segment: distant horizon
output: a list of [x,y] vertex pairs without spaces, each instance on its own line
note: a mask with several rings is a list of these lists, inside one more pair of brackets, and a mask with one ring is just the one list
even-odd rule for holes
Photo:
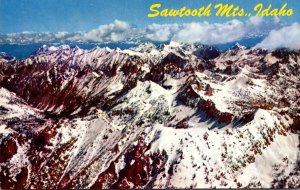
[[279,29],[287,24],[282,22],[278,17],[274,18],[271,20],[267,20],[262,17],[251,17],[243,22],[236,19],[232,19],[226,22],[221,23],[199,22],[193,22],[178,24],[160,24],[154,23],[142,28],[140,28],[128,22],[120,20],[115,20],[111,23],[101,25],[97,28],[88,31],[80,32],[29,32],[29,31],[18,33],[4,34],[0,34],[0,44],[16,44],[37,43],[41,42],[46,43],[85,42],[94,43],[133,42],[133,43],[146,41],[157,42],[161,42],[174,41],[190,43],[197,42],[210,45],[219,44],[224,44],[240,40],[251,37],[263,36],[269,34],[271,30]]
[[[53,46],[56,47],[60,47],[66,45],[72,48],[78,47],[84,50],[91,50],[97,48],[97,47],[102,48],[119,49],[123,50],[137,47],[143,44],[151,43],[157,47],[161,45],[167,45],[173,42],[172,41],[160,42],[154,42],[147,41],[143,42],[136,43],[128,42],[107,42],[103,43],[85,42],[77,42],[55,43],[45,43],[41,42],[37,43],[21,44],[0,44],[0,53],[4,53],[8,56],[14,57],[18,59],[23,59],[35,54],[39,49],[44,47],[48,48]],[[180,44],[201,44],[209,47],[213,47],[220,52],[224,52],[235,47],[237,45],[243,46],[247,48],[253,48],[265,38],[263,37],[257,37],[253,38],[250,38],[224,44],[207,45],[199,42],[191,43],[177,42]]]

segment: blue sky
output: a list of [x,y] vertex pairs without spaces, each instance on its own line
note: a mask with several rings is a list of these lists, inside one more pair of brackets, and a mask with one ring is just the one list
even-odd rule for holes
[[55,32],[64,31],[68,32],[87,31],[96,28],[100,25],[111,23],[116,19],[125,21],[140,27],[145,27],[152,23],[160,23],[158,24],[170,23],[203,22],[203,21],[216,22],[226,22],[234,18],[216,17],[190,18],[148,18],[149,7],[154,3],[160,3],[167,8],[179,8],[183,6],[187,6],[193,8],[197,8],[212,2],[234,3],[247,8],[251,8],[256,4],[262,2],[266,5],[271,3],[275,6],[279,7],[287,2],[289,6],[293,8],[295,13],[292,17],[279,18],[284,22],[289,23],[300,21],[300,4],[298,0],[224,0],[220,1],[214,0],[0,0],[0,33],[2,34],[24,32],[22,31],[43,32]]

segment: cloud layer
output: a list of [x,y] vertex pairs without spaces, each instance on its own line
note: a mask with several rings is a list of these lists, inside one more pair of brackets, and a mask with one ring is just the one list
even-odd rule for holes
[[102,25],[97,28],[90,31],[76,34],[73,36],[68,38],[68,40],[73,41],[85,41],[94,42],[113,42],[124,41],[129,39],[133,36],[139,33],[139,30],[128,23],[123,21],[117,20],[116,19],[113,23],[105,25]]
[[300,24],[298,23],[291,24],[293,25],[282,27],[281,29],[277,30],[272,30],[269,34],[262,42],[257,45],[257,47],[262,48],[270,49],[283,48],[296,49],[300,49]]
[[181,42],[191,43],[198,42],[211,45],[218,44],[223,44],[240,40],[249,37],[254,36],[269,35],[256,47],[262,47],[270,49],[274,49],[278,47],[296,48],[300,49],[299,42],[296,40],[299,36],[300,26],[296,23],[290,26],[283,26],[280,21],[280,19],[276,17],[271,21],[266,21],[261,17],[250,17],[249,20],[243,22],[235,19],[224,23],[195,22],[179,24],[151,24],[143,28],[139,28],[125,21],[115,20],[113,23],[102,25],[95,29],[89,31],[72,33],[63,32],[55,33],[26,33],[8,34],[0,35],[0,44],[11,43],[54,43],[77,42],[93,42],[97,43],[114,42],[139,42],[143,41],[162,42],[166,42],[171,40]]
[[222,44],[234,41],[236,41],[246,36],[247,31],[244,23],[240,21],[236,20],[233,20],[228,22],[220,24],[221,23],[210,24],[206,22],[202,23],[194,23],[184,24],[182,29],[178,31],[177,32],[173,37],[173,40],[178,41],[190,43],[195,42],[200,42],[206,44]]

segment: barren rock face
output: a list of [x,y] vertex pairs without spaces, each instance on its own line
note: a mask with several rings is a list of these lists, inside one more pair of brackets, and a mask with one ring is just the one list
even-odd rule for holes
[[236,48],[222,53],[211,47],[201,45],[167,44],[157,47],[153,45],[144,52],[143,44],[137,48],[124,50],[96,49],[88,51],[64,46],[53,48],[42,48],[34,56],[21,60],[1,56],[0,64],[0,187],[4,189],[23,189],[100,188],[199,188],[292,187],[300,187],[299,150],[300,62],[299,52],[282,50],[271,52],[256,49]]
[[3,163],[7,162],[8,160],[12,158],[15,153],[16,155],[17,150],[17,146],[15,142],[11,139],[6,139],[8,140],[2,141],[1,148],[1,152],[2,154],[0,158],[0,162]]

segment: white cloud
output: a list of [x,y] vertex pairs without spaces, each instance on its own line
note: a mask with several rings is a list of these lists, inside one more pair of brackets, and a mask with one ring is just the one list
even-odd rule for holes
[[142,29],[138,29],[133,27],[126,22],[117,20],[112,23],[113,24],[102,25],[98,28],[87,32],[83,32],[72,36],[67,39],[73,41],[82,41],[105,42],[111,42],[124,41],[129,39],[136,40],[140,39],[142,37],[149,40],[154,41],[163,42],[171,40],[190,43],[197,42],[208,44],[225,43],[234,41],[238,40],[246,35],[246,30],[245,23],[237,20],[233,20],[225,23],[215,23],[211,24],[207,22],[197,23],[196,22],[180,24],[149,24],[146,28]]
[[170,40],[189,43],[198,42],[208,44],[225,43],[234,41],[239,39],[245,35],[245,26],[243,22],[237,20],[233,20],[225,23],[215,23],[211,24],[207,22],[197,23],[196,22],[181,24],[182,25],[176,24],[153,24],[149,25],[146,29],[146,33],[145,37],[153,41],[166,41]]
[[250,17],[249,21],[252,25],[257,26],[261,25],[264,21],[263,17],[261,16],[253,16],[251,17]]
[[136,34],[137,31],[138,30],[126,22],[117,20],[116,19],[113,23],[105,25],[102,25],[97,28],[87,32],[83,32],[75,35],[76,36],[69,37],[68,40],[73,41],[83,41],[104,42],[114,42],[126,40]]
[[179,25],[177,24],[161,24],[163,25],[157,24],[150,24],[146,29],[146,33],[145,37],[153,41],[157,41],[161,42],[162,41],[166,41],[170,40],[171,36],[176,32],[178,32],[179,28]]
[[262,17],[252,17],[247,21],[243,22],[238,20],[233,20],[223,23],[194,22],[190,23],[178,24],[152,24],[147,27],[145,33],[145,37],[150,40],[157,41],[166,41],[170,40],[189,43],[200,42],[206,44],[222,44],[239,40],[244,37],[253,36],[264,33],[269,31],[276,26],[272,22],[272,25],[266,23]]
[[281,22],[280,18],[277,16],[275,16],[273,20],[274,24],[277,24]]
[[57,38],[63,38],[64,37],[69,33],[65,32],[57,32],[59,33],[55,33],[54,36]]
[[178,41],[190,43],[195,42],[200,42],[206,44],[221,44],[238,40],[242,37],[245,36],[245,29],[246,29],[244,25],[245,24],[240,21],[236,20],[234,20],[224,23],[220,23],[210,24],[206,22],[202,23],[192,23],[184,24],[182,29],[180,30],[173,36],[173,40]]
[[291,24],[293,25],[283,27],[280,29],[276,30],[272,30],[266,38],[260,43],[255,47],[270,49],[283,48],[296,49],[300,49],[300,42],[299,38],[300,34],[300,24],[298,23]]

